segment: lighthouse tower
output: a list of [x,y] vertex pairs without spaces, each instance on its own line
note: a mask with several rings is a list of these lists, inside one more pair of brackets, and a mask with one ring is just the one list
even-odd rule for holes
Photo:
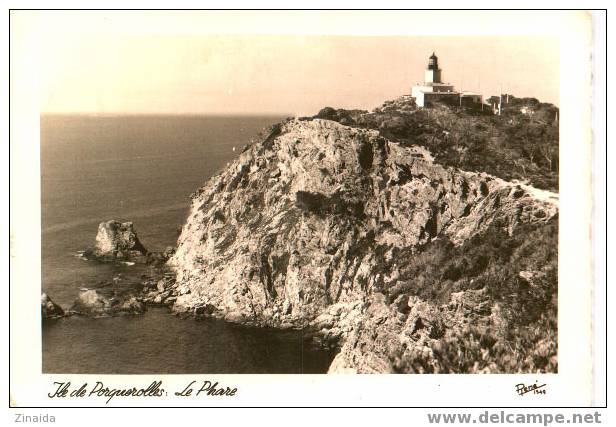
[[425,69],[425,77],[423,83],[418,83],[411,88],[411,95],[415,100],[417,107],[430,107],[437,101],[463,106],[467,106],[482,105],[482,95],[466,91],[458,92],[455,90],[454,86],[448,83],[443,83],[441,77],[441,68],[439,70],[438,59],[434,52],[433,52],[428,61],[427,69]]
[[411,96],[415,98],[417,106],[422,107],[429,107],[434,101],[441,100],[448,100],[452,102],[457,101],[460,94],[454,90],[454,85],[443,83],[441,77],[441,68],[439,70],[438,59],[434,52],[433,52],[428,61],[428,65],[425,73],[424,82],[413,86],[411,90]]
[[442,83],[441,78],[441,71],[438,66],[438,58],[433,51],[433,53],[429,58],[428,67],[425,71],[425,76],[424,83]]

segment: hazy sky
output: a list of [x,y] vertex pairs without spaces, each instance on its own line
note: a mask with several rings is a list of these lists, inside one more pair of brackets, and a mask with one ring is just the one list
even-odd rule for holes
[[543,101],[559,103],[559,39],[543,36],[522,37],[510,36],[429,36],[366,36],[269,35],[155,34],[146,31],[116,32],[109,26],[95,32],[59,31],[53,25],[42,32],[39,51],[41,107],[42,112],[140,113],[250,113],[314,114],[324,106],[371,109],[388,99],[410,92],[411,85],[422,80],[428,57],[434,50],[438,56],[444,81],[454,84],[457,89],[477,91],[487,96],[499,93],[499,87],[518,96],[533,96]]

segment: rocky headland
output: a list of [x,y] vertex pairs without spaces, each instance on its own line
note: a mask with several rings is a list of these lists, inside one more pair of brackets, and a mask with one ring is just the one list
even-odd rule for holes
[[[556,326],[558,209],[553,153],[558,151],[558,139],[548,115],[531,117],[516,110],[499,116],[442,105],[432,110],[417,110],[408,97],[389,102],[373,111],[323,109],[316,117],[290,119],[273,126],[264,139],[245,147],[239,157],[192,195],[190,211],[175,248],[153,255],[138,241],[130,223],[101,223],[95,248],[85,254],[102,261],[155,263],[157,272],[142,282],[139,292],[114,302],[89,289],[82,293],[72,311],[83,313],[141,312],[148,303],[169,305],[174,312],[255,326],[300,329],[322,345],[340,347],[329,373],[557,372]],[[531,127],[546,157],[539,156],[510,135]],[[481,167],[481,146],[489,169]]]
[[[247,147],[240,157],[193,195],[190,213],[169,263],[176,273],[174,311],[205,314],[238,323],[281,328],[302,328],[326,344],[341,345],[341,351],[332,365],[330,372],[469,372],[554,371],[556,367],[556,249],[558,194],[536,188],[523,181],[508,181],[481,171],[467,171],[439,164],[427,147],[413,144],[414,129],[400,130],[417,121],[414,115],[428,113],[414,109],[409,100],[400,99],[374,112],[327,110],[312,118],[292,119],[274,126],[265,140]],[[466,113],[445,107],[427,114],[461,116]],[[479,124],[493,120],[493,115],[467,115]],[[510,126],[517,126],[528,117],[515,117],[518,123],[506,116],[497,119],[511,121]],[[452,140],[456,135],[440,130],[442,137]],[[551,123],[527,125],[551,127]]]

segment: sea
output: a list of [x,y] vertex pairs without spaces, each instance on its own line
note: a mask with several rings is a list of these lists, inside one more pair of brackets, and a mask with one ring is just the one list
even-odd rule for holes
[[[148,250],[157,251],[176,244],[179,229],[187,217],[190,195],[239,154],[245,145],[265,133],[268,126],[283,119],[275,116],[43,115],[41,121],[42,290],[64,308],[70,307],[82,288],[91,288],[114,277],[138,278],[145,267],[137,265],[106,264],[85,260],[78,253],[94,244],[98,223],[108,220],[132,221],[141,241]],[[144,315],[93,318],[73,316],[44,322],[42,328],[42,365],[44,373],[107,374],[307,373],[325,373],[334,356],[333,351],[309,344],[300,331],[283,331],[245,327],[210,319],[200,320],[175,316],[166,308],[149,307]]]

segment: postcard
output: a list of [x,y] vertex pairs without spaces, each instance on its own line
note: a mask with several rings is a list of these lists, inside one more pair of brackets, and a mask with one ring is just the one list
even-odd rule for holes
[[13,10],[10,14],[10,164],[11,168],[10,345],[10,395],[12,407],[287,407],[553,407],[598,405],[593,317],[597,309],[592,269],[592,54],[593,15],[582,11],[401,11]]

